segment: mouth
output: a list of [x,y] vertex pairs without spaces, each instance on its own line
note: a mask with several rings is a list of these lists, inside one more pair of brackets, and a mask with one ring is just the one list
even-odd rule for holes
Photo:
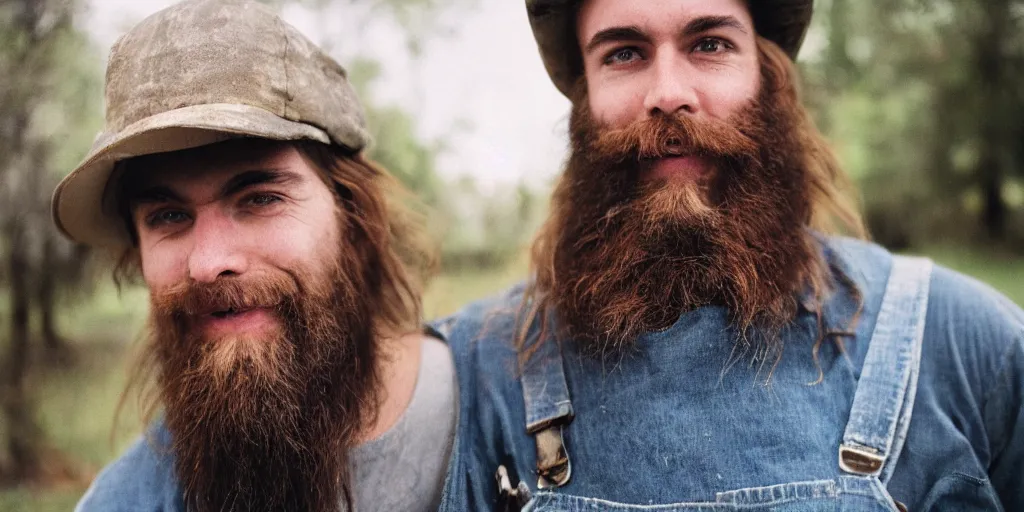
[[648,176],[649,179],[676,180],[689,182],[699,181],[706,177],[711,171],[711,165],[705,158],[683,152],[681,148],[668,147],[663,157],[651,159]]
[[273,306],[253,306],[239,307],[222,307],[210,310],[200,315],[197,319],[197,326],[208,335],[212,336],[235,333],[265,331],[269,329],[275,329],[281,327]]
[[670,139],[667,143],[663,151],[664,153],[661,157],[676,157],[685,156],[682,144],[678,139]]
[[224,310],[219,310],[210,312],[209,315],[215,318],[219,319],[223,319],[228,318],[245,313],[257,308],[249,308],[241,309],[229,308]]

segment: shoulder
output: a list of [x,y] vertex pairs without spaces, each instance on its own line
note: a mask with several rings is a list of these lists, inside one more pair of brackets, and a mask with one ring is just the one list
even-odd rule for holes
[[875,295],[881,296],[887,282],[892,265],[893,254],[883,247],[874,243],[857,239],[842,237],[831,237],[824,239],[823,248],[825,258],[833,269],[846,275],[857,286],[868,301]]
[[184,509],[181,505],[173,458],[170,454],[170,435],[159,423],[132,444],[124,454],[102,470],[76,507],[75,512],[110,511],[134,511],[141,510],[171,512]]
[[[956,372],[982,395],[993,379],[1006,372],[1024,372],[1024,311],[1002,294],[980,281],[936,263],[933,267],[930,280],[922,357],[922,362],[947,375]],[[825,248],[826,256],[832,265],[845,273],[861,292],[865,311],[870,317],[881,301],[892,269],[893,254],[880,246],[864,241],[835,237],[826,239]]]
[[[944,322],[947,328],[961,336],[1011,338],[1019,339],[1024,332],[1024,311],[1005,296],[988,285],[975,279],[941,266],[936,265],[933,272],[929,297],[929,321]],[[954,319],[962,321],[955,324],[949,322]]]
[[[518,352],[515,339],[518,327],[517,321],[522,304],[523,286],[517,285],[497,295],[469,304],[453,315],[436,321],[432,325],[447,341],[451,348],[460,390],[460,409],[466,418],[472,417],[474,425],[485,423],[488,416],[501,417],[510,411],[518,411],[521,415],[521,390],[518,380]],[[490,432],[500,432],[500,427],[496,429]]]
[[[936,264],[931,274],[922,350],[920,391],[945,397],[937,400],[949,407],[973,407],[991,425],[1004,422],[1005,418],[1016,418],[1024,401],[1024,310],[990,286],[964,274]],[[833,250],[864,295],[865,311],[871,312],[881,300],[892,265],[892,254],[879,246],[864,241],[836,238],[828,240],[826,251]],[[992,438],[1005,437],[993,427]]]
[[942,383],[953,383],[967,387],[984,415],[1003,415],[1003,410],[1020,410],[1024,395],[1024,311],[1006,297],[986,284],[941,266],[936,266],[932,275],[922,359],[941,374]]
[[[941,265],[934,264],[929,285],[927,324],[942,327],[944,332],[962,338],[997,337],[1001,339],[1016,339],[1024,332],[1024,311],[1002,294],[990,286],[970,277]],[[826,251],[861,289],[866,299],[883,294],[891,270],[893,255],[886,249],[876,244],[859,240],[837,237],[827,239]]]
[[518,284],[499,294],[470,303],[452,315],[432,322],[431,327],[441,334],[456,353],[467,350],[472,346],[482,343],[490,348],[496,345],[511,348],[513,335],[516,328],[516,322],[522,303],[524,284]]

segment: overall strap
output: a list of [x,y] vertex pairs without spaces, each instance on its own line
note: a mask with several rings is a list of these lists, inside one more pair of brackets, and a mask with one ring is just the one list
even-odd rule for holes
[[929,259],[898,256],[894,256],[889,278],[854,398],[850,416],[839,451],[839,466],[845,472],[865,476],[878,476],[883,485],[888,482],[905,440],[915,397],[927,307],[932,264]]
[[[568,482],[572,471],[569,456],[565,446],[562,431],[572,420],[574,416],[563,367],[561,348],[554,336],[546,336],[540,340],[542,329],[532,325],[530,337],[524,348],[529,356],[523,365],[521,379],[525,405],[526,431],[535,438],[537,453],[538,488],[560,487]],[[549,329],[553,324],[549,315],[547,324]]]

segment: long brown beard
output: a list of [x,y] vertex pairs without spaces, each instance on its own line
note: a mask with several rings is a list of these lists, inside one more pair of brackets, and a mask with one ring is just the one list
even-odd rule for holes
[[[742,348],[755,350],[755,358],[780,353],[779,329],[797,314],[798,293],[809,290],[818,298],[825,292],[826,269],[810,227],[816,199],[834,200],[832,176],[813,174],[808,165],[821,140],[809,135],[808,122],[792,85],[780,83],[779,71],[767,68],[777,61],[762,62],[762,91],[756,101],[726,122],[697,121],[684,116],[657,116],[618,130],[602,128],[591,117],[583,83],[578,89],[570,124],[572,153],[553,197],[551,216],[534,247],[537,297],[556,310],[562,336],[594,354],[607,355],[630,347],[639,334],[668,327],[684,312],[707,304],[726,307]],[[668,155],[677,147],[715,163],[712,177],[704,182],[653,182],[642,179],[651,159]]]
[[[281,274],[221,279],[211,285],[183,285],[153,296],[151,331],[161,369],[157,383],[165,410],[167,427],[172,434],[176,467],[189,511],[266,510],[336,511],[347,494],[347,454],[358,434],[375,416],[379,399],[378,351],[369,319],[373,318],[363,303],[358,276],[347,276],[343,268],[360,268],[348,260],[322,275]],[[201,340],[191,325],[195,313],[229,307],[240,309],[255,306],[270,306],[284,325],[283,332],[257,339]]]

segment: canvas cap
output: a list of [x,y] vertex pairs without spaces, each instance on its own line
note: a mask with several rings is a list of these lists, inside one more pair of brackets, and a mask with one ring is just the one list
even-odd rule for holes
[[[565,96],[570,96],[573,87],[583,72],[582,59],[576,32],[576,19],[578,9],[583,0],[526,0],[527,13],[544,65],[552,81]],[[748,0],[748,6],[758,34],[775,43],[794,61],[808,29],[813,13],[813,0]]]
[[347,79],[345,70],[304,36],[264,6],[245,0],[185,0],[145,19],[115,43],[110,53],[106,78],[106,126],[81,164],[58,184],[52,200],[53,217],[60,231],[78,242],[117,249],[130,246],[131,240],[115,203],[112,174],[117,163],[133,157],[187,149],[241,137],[255,137],[275,140],[311,140],[343,146],[357,153],[370,143],[361,106]]

